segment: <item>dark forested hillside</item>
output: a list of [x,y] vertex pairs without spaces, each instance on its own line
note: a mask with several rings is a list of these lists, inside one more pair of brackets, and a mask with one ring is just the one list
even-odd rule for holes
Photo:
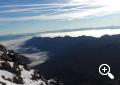
[[[39,37],[35,37],[27,41],[22,47],[26,48],[29,47],[33,47],[38,49],[42,51],[47,51],[51,54],[49,56],[50,58],[45,63],[35,66],[36,69],[39,69],[40,73],[45,74],[43,75],[49,78],[54,77],[59,79],[65,82],[66,85],[120,85],[119,81],[120,75],[120,35],[116,35],[108,36],[110,35],[105,35],[100,38],[90,37],[91,36],[72,37],[67,36],[63,37],[59,37],[51,38],[47,37],[45,38]],[[101,76],[98,71],[98,68],[100,64],[104,64],[103,63],[109,64],[111,67],[111,71],[115,76],[115,80],[113,81],[109,80],[108,76]],[[115,82],[119,84],[114,84]]]

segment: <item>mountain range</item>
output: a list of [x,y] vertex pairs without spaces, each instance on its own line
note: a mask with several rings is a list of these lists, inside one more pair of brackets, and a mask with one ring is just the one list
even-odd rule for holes
[[[120,84],[119,82],[120,74],[120,66],[119,68],[120,60],[120,35],[111,35],[113,36],[108,35],[104,35],[103,37],[97,38],[89,36],[72,37],[68,36],[62,37],[56,37],[52,38],[48,37],[34,37],[26,41],[21,47],[24,48],[35,48],[42,52],[48,52],[48,54],[47,54],[49,58],[43,63],[32,67],[33,68],[38,69],[40,74],[42,73],[46,78],[56,78],[61,80],[64,81],[65,85],[118,85]],[[107,77],[109,76],[103,76],[99,74],[98,69],[101,64],[109,64],[111,68],[111,72],[115,75],[115,79],[116,80],[112,81]],[[116,82],[119,83],[119,84],[113,84]]]

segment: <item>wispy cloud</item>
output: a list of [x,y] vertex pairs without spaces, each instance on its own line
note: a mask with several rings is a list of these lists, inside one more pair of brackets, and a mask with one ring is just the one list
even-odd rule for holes
[[[120,4],[119,6],[120,1],[118,0],[72,0],[68,3],[62,4],[37,4],[21,5],[8,5],[0,6],[0,8],[4,8],[4,10],[0,11],[0,13],[24,13],[22,12],[26,13],[26,16],[22,16],[12,17],[13,18],[9,17],[5,18],[4,17],[2,18],[1,16],[0,21],[20,21],[24,20],[22,21],[31,20],[40,20],[57,19],[77,19],[94,16],[101,16],[108,15],[113,13],[120,12]],[[27,16],[27,12],[32,13],[33,13],[33,15],[29,16]],[[36,12],[38,12],[37,15],[34,15],[34,10]],[[45,13],[41,13],[44,11],[45,11]]]
[[59,4],[55,3],[57,4],[32,4],[20,5],[1,5],[0,8],[7,8],[20,7],[32,7],[45,6],[60,6],[64,4]]
[[25,12],[31,12],[36,10],[39,11],[37,10],[42,11],[48,11],[45,9],[49,9],[49,10],[59,7],[57,6],[54,6],[50,7],[36,7],[24,8],[20,8],[7,10],[0,11],[0,13],[12,13]]

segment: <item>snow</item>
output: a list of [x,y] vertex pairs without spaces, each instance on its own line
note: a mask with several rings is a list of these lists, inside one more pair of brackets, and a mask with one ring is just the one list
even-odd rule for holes
[[22,72],[21,71],[22,75],[21,75],[23,79],[31,79],[33,77],[31,75],[33,74],[34,70],[26,71],[24,68]]
[[[17,74],[14,74],[14,71],[13,73],[6,70],[8,69],[5,70],[1,70],[0,68],[0,85],[1,85],[1,82],[6,83],[6,85],[46,85],[44,81],[41,79],[36,80],[32,80],[32,75],[34,74],[34,70],[32,69],[28,71],[29,70],[25,70],[23,65],[19,65],[19,67],[21,71],[21,76],[23,80],[24,84],[17,84],[13,83],[13,77],[17,77]],[[36,53],[32,55],[30,54],[26,57],[29,57],[31,59],[32,63],[30,64],[31,66],[39,64],[44,62],[47,58],[46,55],[47,57],[47,53],[41,53],[43,52],[39,53]],[[11,46],[13,45],[15,49],[17,47],[18,49],[18,45],[19,45],[25,41],[25,40],[24,38],[22,42],[22,40],[18,41],[18,43],[11,41],[11,44],[6,42],[7,43],[2,42],[5,44],[10,48],[14,48],[12,47]],[[12,69],[14,62],[8,61],[4,61],[4,59],[1,59],[0,62],[0,67],[2,62],[6,62],[7,63],[8,62],[10,64],[11,68]],[[0,53],[1,57],[3,53],[1,50]],[[9,79],[12,81],[7,80],[5,79]],[[8,51],[7,54],[9,53]],[[3,77],[4,75],[4,79]]]
[[[21,77],[23,78],[24,82],[24,84],[16,84],[11,82],[7,80],[4,80],[6,79],[10,78],[8,79],[13,79],[14,76],[16,76],[12,73],[5,70],[0,70],[0,82],[3,82],[7,84],[5,85],[41,85],[41,83],[44,85],[46,85],[45,82],[44,83],[41,79],[37,80],[33,80],[31,79],[33,74],[34,74],[34,70],[32,70],[28,71],[24,69],[24,66],[20,65],[19,66],[22,71],[21,72]],[[13,66],[13,62],[7,62],[12,66]],[[5,79],[2,78],[3,75],[5,78]],[[0,63],[3,62],[5,61],[0,61]],[[0,85],[1,85],[1,84],[0,83]]]
[[7,62],[9,63],[12,68],[14,63],[12,62],[11,62]]
[[33,72],[35,71],[33,70],[28,71],[23,68],[23,71],[20,73],[22,73],[21,77],[24,79],[25,83],[25,85],[40,85],[42,82],[43,84],[44,85],[46,84],[41,80],[36,80],[38,81],[31,80]]
[[11,78],[10,79],[14,77],[14,74],[13,74],[9,72],[4,70],[0,70],[0,76],[4,75],[6,79],[7,78]]
[[13,74],[9,72],[4,70],[0,70],[0,81],[6,83],[6,85],[17,85],[9,81],[3,79],[2,77],[4,74],[5,78],[9,78],[10,78],[10,79],[14,77],[14,74]]
[[1,81],[7,84],[8,85],[41,85],[39,84],[43,83],[43,85],[47,85],[41,80],[36,80],[38,81],[32,80],[31,81],[32,76],[31,75],[33,74],[34,70],[32,70],[28,71],[23,68],[23,71],[20,73],[22,73],[21,77],[23,78],[24,82],[24,84],[15,84],[9,81],[3,79],[2,76],[3,74],[5,77],[6,78],[12,79],[15,75],[9,72],[4,70],[0,70],[0,81]]

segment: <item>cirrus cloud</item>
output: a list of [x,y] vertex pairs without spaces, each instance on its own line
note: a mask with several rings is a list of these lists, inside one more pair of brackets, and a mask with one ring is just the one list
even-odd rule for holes
[[[37,20],[41,20],[58,19],[67,19],[69,20],[74,19],[78,19],[94,16],[101,16],[108,15],[114,13],[119,13],[120,11],[120,4],[119,6],[120,1],[118,0],[72,0],[67,3],[61,4],[35,4],[19,5],[8,5],[0,6],[0,8],[4,8],[4,10],[0,10],[0,13],[4,14],[5,13],[11,14],[12,13],[23,13],[27,14],[23,16],[7,17],[8,18],[4,17],[0,17],[0,21],[20,21]],[[28,12],[34,14],[30,16],[27,16]],[[33,13],[36,13],[37,11],[37,15]]]

